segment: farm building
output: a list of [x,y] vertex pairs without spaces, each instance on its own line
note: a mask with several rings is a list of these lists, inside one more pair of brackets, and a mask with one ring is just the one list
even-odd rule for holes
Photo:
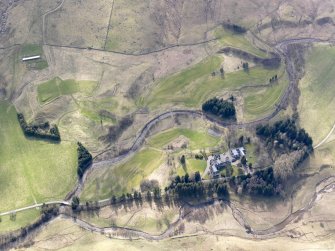
[[23,62],[33,60],[39,59],[42,57],[39,55],[35,55],[37,56],[23,57],[22,60]]

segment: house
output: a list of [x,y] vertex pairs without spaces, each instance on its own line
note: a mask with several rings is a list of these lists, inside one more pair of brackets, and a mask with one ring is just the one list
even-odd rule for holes
[[235,158],[235,160],[238,159],[240,157],[240,153],[239,152],[237,149],[232,149],[231,152],[231,154],[234,160]]
[[244,147],[240,147],[239,149],[238,147],[238,150],[240,154],[241,157],[246,155],[246,151]]

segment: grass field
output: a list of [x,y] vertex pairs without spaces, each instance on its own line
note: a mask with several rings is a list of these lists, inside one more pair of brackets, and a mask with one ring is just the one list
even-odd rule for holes
[[237,48],[255,55],[259,57],[265,58],[267,57],[267,53],[253,46],[246,38],[244,34],[237,34],[227,30],[222,27],[220,27],[215,29],[214,33],[216,38],[218,38],[220,43],[225,46],[227,46]]
[[0,211],[5,211],[30,205],[39,202],[49,201],[55,199],[63,199],[74,184],[77,178],[76,173],[77,160],[76,145],[68,142],[63,142],[59,144],[55,144],[39,140],[26,139],[18,123],[15,107],[1,101],[0,106],[0,140],[1,144],[0,151],[0,186],[1,194]]
[[152,109],[158,108],[162,105],[182,105],[188,107],[199,107],[205,100],[211,96],[221,94],[225,91],[230,90],[234,90],[247,85],[251,85],[254,86],[268,83],[270,78],[277,74],[277,70],[269,70],[259,66],[251,68],[246,72],[242,70],[235,72],[225,74],[224,79],[219,76],[211,77],[211,73],[218,70],[223,59],[217,55],[206,59],[194,66],[190,68],[158,82],[152,91],[146,99],[146,104]]
[[286,75],[277,82],[273,84],[268,87],[262,88],[259,90],[249,90],[244,92],[245,99],[244,100],[244,117],[246,120],[250,120],[264,116],[268,114],[275,109],[275,105],[279,102],[281,97],[284,93],[285,89],[288,84],[288,80]]
[[20,52],[20,56],[23,57],[27,57],[31,56],[42,55],[43,53],[43,49],[41,45],[33,44],[25,44],[27,45],[23,45]]
[[77,81],[72,79],[64,80],[63,80],[58,77],[55,78],[39,85],[38,86],[37,90],[38,94],[38,99],[40,103],[44,103],[52,100],[62,95],[69,95],[74,94],[78,92],[81,92],[87,95],[91,93],[95,88],[97,86],[97,82],[93,81],[84,80],[82,81]]
[[306,67],[305,71],[306,73],[304,77],[300,82],[299,86],[301,93],[298,106],[300,118],[300,125],[307,130],[307,131],[312,137],[315,144],[319,143],[329,132],[335,122],[335,101],[334,97],[335,89],[335,47],[319,46],[315,46],[309,53],[306,58]]
[[82,199],[87,200],[91,200],[104,199],[112,196],[113,195],[120,195],[123,193],[131,192],[135,189],[139,189],[140,182],[152,173],[155,169],[159,167],[163,160],[163,153],[159,151],[152,149],[143,149],[126,162],[125,163],[106,170],[103,174],[96,178],[88,182],[82,194]]
[[209,147],[213,147],[217,145],[221,139],[217,138],[216,138],[201,130],[197,130],[197,131],[189,129],[181,128],[177,128],[179,129],[173,129],[163,132],[152,137],[148,142],[150,146],[158,148],[162,148],[168,144],[175,139],[182,135],[188,139],[189,141],[189,149],[194,150],[199,149],[203,149]]
[[189,175],[193,175],[197,171],[202,175],[206,168],[207,164],[206,160],[188,159],[187,158],[185,168],[184,168],[180,165],[177,169],[177,174],[180,176],[184,176],[187,172]]
[[42,58],[44,57],[44,55],[42,46],[37,44],[26,44],[22,46],[20,51],[19,54],[19,60],[20,62],[23,57],[35,56],[40,55],[41,57],[41,59],[34,60],[25,62],[26,65],[31,69],[40,70],[44,69],[48,67],[48,64],[46,60]]
[[28,210],[16,213],[15,218],[12,220],[10,217],[10,215],[6,215],[1,217],[0,228],[0,234],[3,233],[16,230],[26,226],[30,224],[36,220],[40,217],[40,211],[37,209],[31,209],[29,210]]
[[252,163],[254,165],[257,159],[255,158],[257,158],[255,152],[255,145],[253,144],[246,144],[245,147],[246,151],[246,155],[248,163]]

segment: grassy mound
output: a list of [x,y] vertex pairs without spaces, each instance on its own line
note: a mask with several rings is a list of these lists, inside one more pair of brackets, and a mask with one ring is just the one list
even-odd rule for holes
[[33,204],[36,202],[42,202],[54,199],[62,199],[70,191],[76,180],[76,174],[77,156],[75,144],[67,142],[66,143],[54,144],[47,142],[38,140],[30,140],[26,139],[17,119],[15,107],[3,102],[0,105],[0,140],[1,144],[0,151],[0,183],[1,197],[0,210],[5,211]]

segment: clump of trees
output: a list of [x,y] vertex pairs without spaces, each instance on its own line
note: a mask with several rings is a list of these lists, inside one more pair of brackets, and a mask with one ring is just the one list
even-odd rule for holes
[[25,135],[25,136],[49,140],[57,142],[60,142],[61,140],[60,134],[57,125],[54,125],[50,126],[49,122],[47,122],[40,124],[28,124],[25,119],[23,114],[18,112],[17,117],[20,125]]
[[298,165],[304,158],[304,151],[300,150],[298,150],[291,153],[285,154],[283,154],[276,159],[273,167],[275,176],[276,177],[281,181],[283,181],[283,182],[289,178],[294,174],[294,170]]
[[92,156],[86,148],[79,142],[76,144],[78,145],[77,149],[78,157],[78,167],[77,172],[79,177],[82,178],[82,177],[85,172],[89,167],[92,163]]
[[277,81],[278,80],[278,76],[276,75],[270,78],[269,83],[272,83]]
[[288,120],[279,121],[272,125],[259,126],[256,130],[256,134],[262,139],[264,140],[267,148],[268,149],[277,155],[273,167],[275,177],[281,182],[284,182],[290,177],[294,174],[294,170],[303,160],[307,158],[309,154],[313,152],[313,140],[304,129],[298,128],[294,120],[292,119],[286,119]]
[[266,169],[257,171],[251,175],[252,174],[237,176],[239,177],[234,177],[230,179],[230,184],[234,189],[240,193],[244,193],[254,195],[271,196],[280,194],[281,190],[281,186],[275,177],[274,173],[272,168],[268,168]]
[[245,71],[248,71],[249,70],[249,66],[248,62],[244,62],[243,61],[242,66]]
[[221,118],[235,118],[236,112],[234,104],[232,102],[215,97],[207,101],[202,105],[202,110],[206,113],[208,113],[212,114]]
[[141,181],[140,188],[142,192],[153,191],[154,189],[159,187],[159,182],[156,180],[151,180],[145,179]]
[[76,210],[79,206],[80,205],[80,201],[79,197],[75,196],[74,196],[72,200],[71,205],[72,210]]
[[227,29],[236,33],[241,34],[245,33],[247,31],[244,27],[234,24],[227,23],[223,25],[225,29]]
[[299,129],[293,119],[288,119],[279,121],[272,125],[264,125],[256,127],[256,134],[262,139],[266,141],[267,146],[275,149],[284,151],[288,153],[297,150],[302,150],[308,153],[313,152],[313,140],[304,129]]

